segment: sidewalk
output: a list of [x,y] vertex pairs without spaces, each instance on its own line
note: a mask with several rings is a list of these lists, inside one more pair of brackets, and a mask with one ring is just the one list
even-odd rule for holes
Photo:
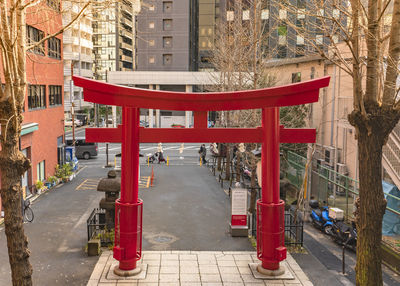
[[258,272],[254,273],[254,265],[259,263],[255,251],[144,251],[140,263],[144,269],[137,277],[118,277],[113,272],[113,268],[119,262],[112,258],[112,251],[106,251],[101,256],[93,271],[87,286],[147,285],[191,285],[255,285],[278,286],[282,285],[297,286],[309,286],[313,285],[289,253],[285,261],[280,263],[287,269],[282,279],[273,279],[265,277],[256,279],[254,275],[259,276]]

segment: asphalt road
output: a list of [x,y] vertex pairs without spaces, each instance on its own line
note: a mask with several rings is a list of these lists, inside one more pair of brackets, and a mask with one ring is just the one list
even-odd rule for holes
[[[34,285],[85,285],[99,257],[87,257],[84,251],[87,239],[86,221],[92,211],[98,204],[103,194],[94,189],[76,190],[76,187],[89,177],[95,179],[105,176],[106,172],[103,168],[84,168],[74,180],[44,194],[31,204],[35,217],[33,222],[24,224],[25,232],[28,237],[31,254],[30,261],[33,267],[33,277]],[[6,240],[3,226],[0,226],[0,256],[3,260],[0,264],[0,285],[11,285],[11,277],[6,246]]]

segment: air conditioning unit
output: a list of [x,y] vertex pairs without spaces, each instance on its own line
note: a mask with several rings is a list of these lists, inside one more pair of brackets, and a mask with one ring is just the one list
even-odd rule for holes
[[335,158],[335,148],[331,146],[324,146],[323,151],[324,149],[324,159],[326,163],[327,164],[333,167],[334,166]]
[[341,163],[337,163],[336,166],[336,172],[340,174],[345,175],[347,176],[348,174],[348,170],[346,165]]

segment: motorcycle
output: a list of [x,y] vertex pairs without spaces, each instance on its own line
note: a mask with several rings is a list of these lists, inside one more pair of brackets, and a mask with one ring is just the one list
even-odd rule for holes
[[335,221],[333,225],[333,237],[336,242],[340,244],[350,248],[354,251],[356,250],[357,238],[357,232],[356,227],[354,222],[352,222],[352,226],[350,226],[341,221]]
[[320,207],[319,209],[319,204],[317,200],[310,200],[309,204],[312,210],[311,211],[310,216],[311,220],[314,225],[325,233],[329,235],[333,235],[334,222],[333,221],[329,216],[329,207],[327,206],[323,206],[321,211]]

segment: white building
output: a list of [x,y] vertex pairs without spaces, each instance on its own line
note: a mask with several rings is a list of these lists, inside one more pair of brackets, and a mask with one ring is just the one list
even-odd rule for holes
[[[82,88],[74,87],[71,80],[71,74],[73,70],[73,75],[77,75],[89,78],[93,77],[92,67],[93,65],[92,53],[93,47],[92,36],[93,32],[92,27],[92,21],[90,16],[82,16],[72,27],[63,33],[63,47],[64,69],[64,113],[71,113],[71,105],[74,101],[74,108],[76,112],[86,107],[92,107],[93,104],[83,101]],[[81,10],[83,5],[78,2],[70,1],[63,1],[63,13],[62,20],[65,27],[71,20],[75,18]],[[73,89],[73,93],[71,93],[71,86]]]

